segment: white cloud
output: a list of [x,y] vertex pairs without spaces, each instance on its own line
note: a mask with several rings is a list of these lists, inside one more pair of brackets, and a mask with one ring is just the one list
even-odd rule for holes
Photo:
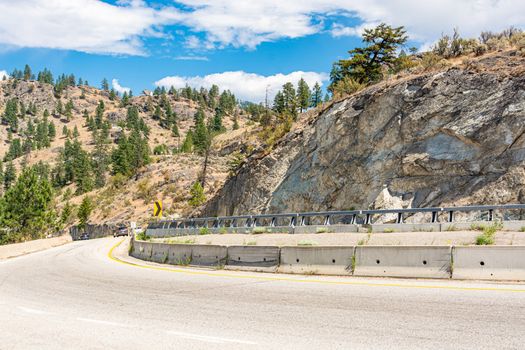
[[[142,0],[118,0],[116,4],[95,0],[0,0],[0,50],[4,47],[39,47],[74,50],[95,53],[142,55],[147,54],[143,42],[144,38],[161,36],[165,40],[172,40],[169,30],[184,34],[180,44],[191,50],[206,50],[223,48],[228,46],[254,48],[263,42],[274,41],[286,38],[297,38],[323,32],[331,33],[335,37],[360,35],[363,28],[382,22],[406,27],[411,37],[421,43],[433,42],[443,32],[449,32],[456,26],[464,36],[477,36],[483,30],[498,31],[510,26],[525,27],[525,1],[521,0],[343,0],[234,0],[176,0],[162,8]],[[356,20],[360,23],[350,27],[347,22]],[[167,29],[172,23],[179,27]]]
[[191,61],[206,61],[210,60],[206,57],[204,56],[197,56],[190,55],[186,56],[179,56],[175,57],[176,60]]
[[[204,43],[214,43],[220,46],[230,45],[253,48],[263,42],[287,38],[296,38],[328,30],[333,36],[360,35],[364,28],[383,22],[398,26],[404,25],[413,39],[423,43],[435,40],[443,32],[451,31],[453,27],[458,27],[464,36],[478,36],[482,30],[501,30],[512,25],[520,27],[525,26],[525,1],[521,0],[374,0],[365,1],[359,0],[269,0],[247,1],[215,0],[177,0],[191,9],[182,13],[180,21],[194,31],[206,33],[206,40],[192,40],[192,46],[197,47]],[[340,21],[341,17],[358,19],[361,23],[353,27],[345,25]],[[323,23],[332,23],[329,28]]]
[[0,80],[2,80],[5,78],[3,77],[8,78],[9,76],[9,74],[4,70],[0,70]]
[[122,87],[117,79],[112,79],[112,85],[113,89],[119,93],[119,94],[123,94],[124,92],[128,93],[132,90],[130,88],[126,87]]
[[230,72],[217,73],[204,76],[185,77],[181,76],[168,76],[154,83],[156,86],[169,88],[172,86],[176,88],[180,88],[188,85],[196,88],[203,87],[209,88],[214,84],[218,85],[222,90],[230,90],[241,100],[260,102],[264,101],[267,87],[268,88],[269,98],[272,99],[277,91],[281,89],[282,85],[287,82],[292,82],[295,86],[302,76],[311,88],[317,81],[322,85],[323,81],[328,80],[328,75],[324,73],[308,72],[297,71],[287,74],[279,74],[268,76],[264,76],[252,73],[247,73],[243,71],[228,71]]
[[141,55],[145,54],[141,38],[163,35],[156,28],[161,25],[174,21],[177,17],[177,11],[169,8],[157,10],[147,6],[141,1],[131,0],[121,1],[118,6],[95,0],[0,0],[0,44],[21,47],[34,47],[75,50],[92,53],[101,53]]

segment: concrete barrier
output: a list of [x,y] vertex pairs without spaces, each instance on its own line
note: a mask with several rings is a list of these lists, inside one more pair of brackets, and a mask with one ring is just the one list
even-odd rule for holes
[[356,255],[354,274],[356,276],[377,276],[400,277],[429,278],[451,278],[451,247],[445,246],[357,246],[355,255]]
[[211,245],[187,245],[191,247],[192,254],[191,259],[191,265],[212,266],[216,266],[225,265],[227,261],[227,246]]
[[226,268],[235,270],[240,268],[249,270],[258,271],[274,272],[277,268],[279,264],[279,259],[280,251],[279,247],[273,246],[229,246],[227,249],[227,253],[228,259]]
[[171,248],[169,244],[161,243],[150,243],[151,247],[151,253],[149,261],[160,263],[167,263],[169,255],[170,249]]
[[347,224],[349,225],[318,225],[296,226],[292,233],[299,234],[308,234],[331,233],[353,233],[358,232],[359,225],[353,225]]
[[352,275],[352,264],[354,252],[354,247],[334,247],[330,246],[318,247],[286,247],[281,247],[280,265],[278,271],[284,273],[315,274],[338,275]]
[[525,246],[468,246],[463,247],[453,247],[453,269],[452,278],[457,279],[472,279],[495,280],[525,280]]
[[149,261],[151,259],[152,251],[152,244],[148,242],[140,241],[136,241],[136,240],[132,242],[133,246],[133,249],[132,247],[131,255],[136,258]]
[[192,259],[192,248],[190,245],[182,244],[169,244],[169,253],[167,263],[174,265],[187,265],[191,263]]
[[417,224],[407,223],[405,224],[373,224],[369,226],[374,233],[404,232],[439,232],[441,229],[441,225],[438,223],[429,223]]

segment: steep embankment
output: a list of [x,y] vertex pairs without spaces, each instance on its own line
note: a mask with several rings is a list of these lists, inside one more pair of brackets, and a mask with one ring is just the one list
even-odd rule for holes
[[509,52],[486,56],[478,60],[470,60],[449,69],[376,85],[336,103],[306,124],[291,132],[269,154],[253,156],[206,207],[205,214],[222,215],[255,212],[276,212],[397,206],[414,207],[446,205],[523,202],[525,198],[525,59]]

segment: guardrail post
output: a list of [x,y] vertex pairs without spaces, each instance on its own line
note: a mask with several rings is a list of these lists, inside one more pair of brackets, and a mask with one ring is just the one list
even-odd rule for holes
[[357,215],[355,214],[354,213],[351,217],[351,221],[349,222],[353,225],[356,224]]
[[403,222],[403,213],[399,213],[398,212],[397,217],[396,223],[398,224],[402,224]]
[[493,209],[489,209],[488,214],[488,221],[493,221]]
[[251,224],[252,227],[256,227],[257,225],[257,218],[253,218]]
[[270,224],[270,227],[275,227],[276,219],[277,218],[273,217]]
[[293,228],[294,226],[295,228],[296,220],[296,216],[292,216],[290,220],[290,222],[289,226]]
[[329,224],[330,226],[330,215],[326,215],[324,223],[324,225],[328,226]]
[[433,223],[437,223],[438,221],[438,213],[437,211],[433,211],[432,213],[432,217],[431,222]]
[[448,214],[449,214],[448,217],[448,222],[453,222],[454,218],[454,211],[449,211]]
[[237,227],[237,219],[233,219],[232,221],[231,219],[231,227]]
[[299,226],[304,226],[305,224],[305,216],[302,216],[300,221]]
[[365,224],[368,225],[371,223],[371,214],[367,213],[366,215]]

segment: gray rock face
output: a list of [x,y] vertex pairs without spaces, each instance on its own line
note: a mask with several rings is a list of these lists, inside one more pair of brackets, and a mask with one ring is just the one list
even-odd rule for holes
[[253,156],[208,205],[205,210],[207,215],[227,215],[258,212],[280,212],[377,207],[380,201],[375,201],[386,189],[390,196],[399,198],[391,202],[413,207],[445,205],[489,204],[524,202],[525,196],[525,58],[506,53],[482,59],[464,68],[452,68],[445,71],[374,86],[333,105],[300,130],[289,133],[268,156]]

